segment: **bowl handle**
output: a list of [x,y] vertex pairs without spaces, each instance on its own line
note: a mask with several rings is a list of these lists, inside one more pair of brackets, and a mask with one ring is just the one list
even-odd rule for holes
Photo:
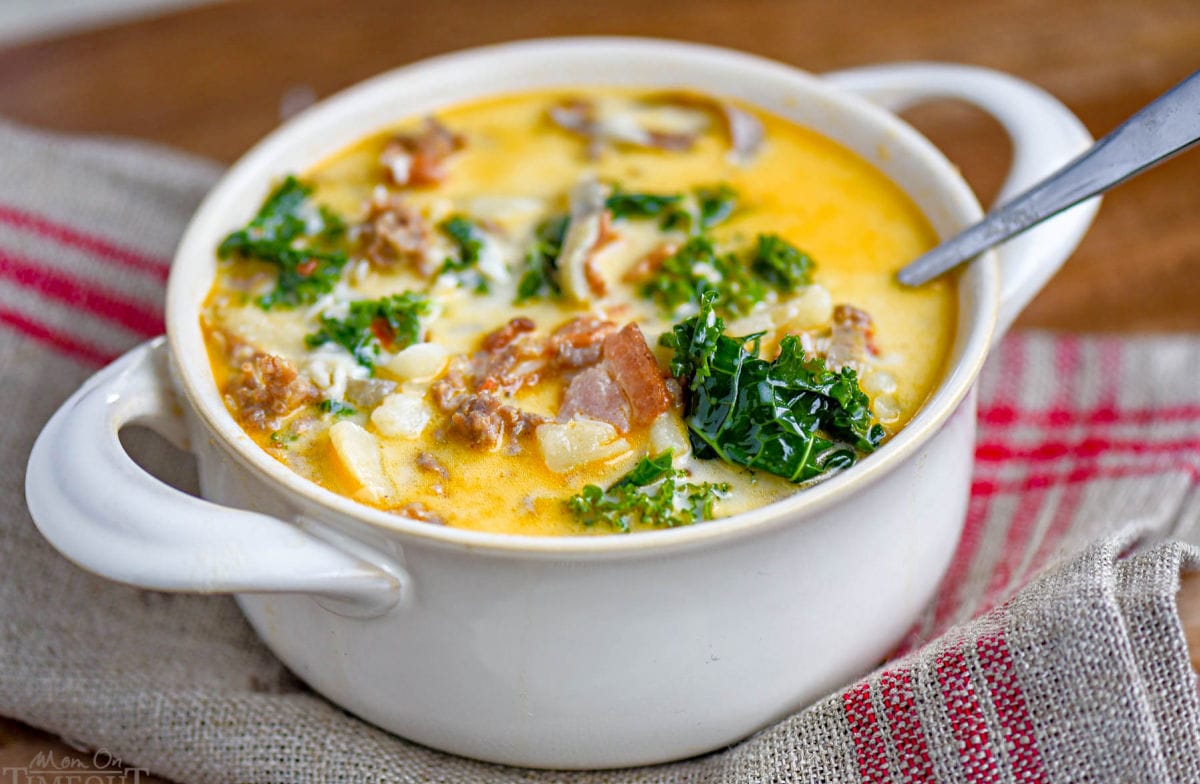
[[399,602],[409,581],[399,566],[367,563],[291,523],[267,515],[218,505],[182,492],[153,477],[136,464],[121,445],[117,434],[127,423],[144,425],[186,451],[186,426],[169,378],[167,346],[162,336],[137,347],[90,378],[50,419],[33,446],[26,474],[26,498],[33,520],[45,538],[61,553],[80,567],[110,579],[148,589],[210,593],[278,592],[314,594],[350,615],[380,614]]
[[[1078,118],[1052,95],[1032,84],[1000,72],[979,67],[933,63],[904,63],[851,69],[823,75],[838,87],[858,94],[896,113],[915,104],[941,99],[959,99],[990,113],[1002,126],[1012,141],[1012,164],[996,201],[1000,204],[1030,187],[1087,149],[1094,140]],[[1095,197],[998,246],[1001,262],[1001,297],[994,342],[998,341],[1021,311],[1077,247],[1099,208],[1099,197]]]

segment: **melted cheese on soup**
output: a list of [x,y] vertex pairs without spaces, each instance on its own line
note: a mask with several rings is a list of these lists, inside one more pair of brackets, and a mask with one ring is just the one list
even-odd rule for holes
[[[462,105],[374,134],[277,187],[254,221],[232,230],[202,316],[213,372],[232,414],[264,450],[306,478],[357,501],[430,523],[516,534],[577,535],[701,522],[769,504],[849,465],[906,424],[938,383],[953,335],[956,301],[948,279],[911,291],[894,283],[894,270],[933,245],[935,237],[923,216],[900,189],[859,157],[829,139],[765,112],[697,95],[589,89],[511,95]],[[739,361],[733,373],[714,352],[709,376],[701,340],[664,346],[662,336],[713,325],[719,316],[726,336],[756,338],[722,345]]]

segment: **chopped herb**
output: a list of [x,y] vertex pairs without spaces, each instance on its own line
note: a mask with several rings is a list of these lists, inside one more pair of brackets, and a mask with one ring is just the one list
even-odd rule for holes
[[705,231],[727,219],[733,212],[737,205],[738,195],[732,188],[723,183],[715,187],[704,187],[697,189],[696,196],[698,203],[699,223],[701,231]]
[[675,351],[671,372],[687,377],[687,423],[694,456],[705,460],[714,458],[781,476],[793,482],[804,482],[827,472],[852,466],[860,454],[875,450],[885,434],[880,424],[872,425],[869,398],[858,386],[855,370],[848,368],[833,373],[820,358],[806,358],[796,337],[788,336],[781,341],[779,357],[769,362],[758,357],[760,334],[737,337],[723,336],[724,322],[715,315],[715,292],[704,294],[699,314],[680,323],[659,341]]
[[273,290],[257,299],[263,309],[309,304],[333,289],[347,260],[346,252],[336,245],[345,235],[345,222],[327,207],[311,205],[312,187],[289,175],[268,197],[254,218],[243,228],[228,235],[218,247],[217,254],[220,259],[235,257],[265,261],[278,266],[278,276]]
[[333,399],[326,399],[321,401],[317,404],[319,409],[323,412],[332,414],[336,416],[349,416],[357,413],[355,409],[344,402]]
[[760,234],[757,238],[757,244],[750,261],[750,269],[769,285],[779,291],[788,292],[811,283],[811,274],[814,263],[809,256],[775,234]]
[[772,290],[787,294],[811,282],[812,258],[776,235],[759,235],[756,246],[749,259],[741,259],[736,254],[718,252],[710,239],[702,235],[691,238],[661,265],[655,276],[643,285],[642,296],[656,300],[666,311],[673,312],[685,304],[699,305],[703,294],[709,291],[717,292],[716,306],[724,314],[736,316],[745,315]]
[[489,287],[486,278],[480,273],[478,266],[484,251],[486,236],[477,224],[460,215],[454,215],[441,222],[438,227],[445,235],[456,243],[458,250],[457,257],[447,257],[443,263],[442,272],[454,272],[462,285],[468,286],[478,293],[488,293]]
[[699,304],[703,294],[709,290],[717,292],[722,311],[736,315],[745,314],[766,296],[767,288],[734,253],[717,253],[711,240],[702,235],[691,238],[671,256],[665,260],[655,275],[643,285],[642,295],[657,301],[666,311],[673,312],[685,304]]
[[683,203],[663,215],[662,226],[665,230],[678,230],[693,235],[700,235],[730,217],[737,206],[738,196],[735,190],[725,184],[697,188],[694,192],[694,207]]
[[272,432],[269,437],[270,445],[286,449],[287,444],[293,443],[298,440],[299,435],[290,429],[280,429]]
[[669,208],[678,204],[684,197],[680,194],[658,194],[625,192],[619,186],[614,188],[614,192],[606,198],[605,205],[614,219],[633,218],[646,218],[659,217]]
[[713,519],[715,501],[730,490],[728,483],[693,483],[680,480],[687,476],[687,472],[672,468],[673,451],[668,449],[658,455],[645,457],[627,474],[605,490],[596,485],[586,485],[581,492],[568,500],[568,507],[579,521],[588,526],[602,523],[626,533],[636,524],[672,527]]
[[568,215],[557,215],[549,218],[541,222],[536,229],[533,242],[525,257],[527,268],[518,282],[516,304],[520,304],[532,299],[545,297],[556,298],[561,295],[561,287],[558,278],[557,263],[569,221]]
[[637,193],[624,191],[618,186],[606,200],[605,205],[614,219],[635,219],[660,218],[662,228],[666,230],[677,230],[694,235],[699,235],[727,219],[737,206],[738,195],[727,183],[714,186],[700,187],[694,190],[690,200],[682,194]]
[[424,294],[407,291],[401,294],[379,299],[350,302],[347,317],[337,318],[326,315],[320,316],[320,330],[304,338],[309,348],[329,343],[340,345],[352,353],[358,363],[372,370],[381,350],[398,351],[420,340],[420,316],[430,313],[430,302]]

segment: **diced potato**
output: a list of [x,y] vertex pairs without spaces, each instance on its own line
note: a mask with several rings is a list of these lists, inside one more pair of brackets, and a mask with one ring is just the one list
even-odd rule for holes
[[771,314],[763,309],[747,315],[729,322],[726,332],[733,335],[745,335],[760,332],[770,332],[776,327]]
[[898,385],[893,375],[885,371],[877,370],[868,370],[862,377],[860,384],[862,389],[871,396],[888,395],[895,393]]
[[690,445],[685,426],[678,416],[671,411],[666,411],[658,416],[651,425],[649,431],[649,440],[652,451],[657,454],[667,449],[672,449],[675,458],[686,457],[690,452]]
[[819,284],[813,284],[804,288],[791,300],[775,308],[774,319],[779,326],[781,333],[796,333],[806,329],[827,324],[831,320],[833,312],[833,302],[829,291]]
[[370,503],[378,503],[388,500],[394,493],[394,488],[384,472],[379,441],[374,435],[355,423],[344,420],[336,423],[329,429],[330,440],[335,455],[347,478],[358,487],[354,494],[354,498]]
[[414,344],[399,352],[387,365],[387,370],[390,374],[405,380],[427,380],[436,377],[445,367],[448,357],[448,351],[438,343],[427,342]]
[[882,395],[872,400],[872,406],[875,414],[879,421],[885,424],[891,424],[899,420],[901,411],[894,397],[887,395]]
[[547,467],[558,473],[565,473],[583,465],[600,460],[612,459],[630,450],[628,442],[618,437],[615,428],[607,423],[584,419],[574,419],[566,423],[551,423],[540,425],[536,431],[536,437]]
[[432,418],[432,410],[423,398],[410,394],[401,393],[387,395],[369,417],[381,435],[390,438],[401,438],[414,439],[420,436]]
[[464,212],[480,219],[499,224],[507,229],[512,230],[537,219],[547,208],[546,201],[540,198],[525,196],[497,195],[481,195],[469,199],[466,203]]

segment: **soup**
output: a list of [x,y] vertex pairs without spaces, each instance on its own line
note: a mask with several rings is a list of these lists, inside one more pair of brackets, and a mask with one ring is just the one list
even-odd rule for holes
[[829,139],[752,107],[692,93],[579,89],[500,96],[458,106],[381,131],[280,183],[244,227],[234,227],[216,251],[222,262],[201,316],[213,373],[231,414],[264,450],[296,472],[338,494],[425,523],[513,534],[556,535],[604,534],[694,524],[760,507],[853,466],[904,426],[936,387],[952,341],[956,305],[952,280],[908,291],[893,281],[895,269],[935,244],[931,227],[901,190],[862,159]]

